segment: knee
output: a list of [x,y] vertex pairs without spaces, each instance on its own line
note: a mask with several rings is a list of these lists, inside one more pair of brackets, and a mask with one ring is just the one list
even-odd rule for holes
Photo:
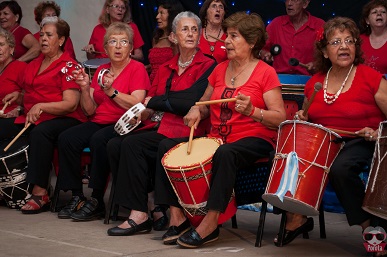
[[229,160],[233,158],[233,151],[229,144],[223,144],[218,147],[213,157],[214,160],[217,159],[223,160],[221,159],[226,158],[231,158],[226,160]]
[[120,151],[121,142],[121,138],[117,137],[118,138],[114,138],[108,141],[107,146],[107,150],[108,154],[112,154],[115,155],[119,153]]
[[343,163],[340,163],[340,165],[334,163],[331,167],[328,176],[329,180],[333,182],[341,182],[345,183],[351,175],[351,173],[355,173],[354,172],[351,168],[351,165]]

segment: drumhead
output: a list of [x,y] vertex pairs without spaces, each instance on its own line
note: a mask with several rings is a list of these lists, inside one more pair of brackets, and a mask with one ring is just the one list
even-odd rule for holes
[[298,120],[287,120],[283,122],[279,125],[280,130],[284,125],[291,124],[300,124],[309,126],[317,128],[325,131],[333,135],[338,138],[341,138],[341,136],[335,132],[319,124],[316,124],[304,121]]
[[84,62],[81,64],[86,68],[92,68],[97,69],[100,65],[105,64],[110,62],[110,59],[108,58],[102,58],[98,59],[91,59]]
[[221,140],[214,138],[208,138],[204,137],[202,138],[197,138],[192,140],[192,149],[189,155],[187,153],[188,142],[182,143],[179,144],[167,152],[162,159],[162,163],[164,167],[168,167],[170,169],[178,169],[182,167],[195,167],[199,165],[207,162],[212,159],[212,157],[216,150],[221,144]]

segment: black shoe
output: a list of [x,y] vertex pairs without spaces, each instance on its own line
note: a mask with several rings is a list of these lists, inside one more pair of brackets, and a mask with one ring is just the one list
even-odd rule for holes
[[[296,229],[292,231],[288,230],[285,230],[284,236],[283,239],[282,246],[286,245],[292,242],[295,238],[301,234],[304,234],[304,238],[309,238],[308,236],[308,232],[312,231],[314,227],[314,221],[311,217],[306,219],[308,220],[302,225]],[[277,237],[277,241],[273,243],[275,244],[275,245],[280,247],[281,245],[279,241],[278,234]]]
[[156,231],[160,231],[165,230],[168,224],[168,218],[166,214],[166,210],[164,207],[160,206],[156,206],[151,212],[150,211],[152,219],[153,217],[154,212],[162,212],[163,214],[163,216],[158,219],[154,221],[153,222],[153,229]]
[[219,228],[217,228],[210,234],[206,237],[205,238],[201,238],[199,234],[197,233],[195,229],[192,228],[192,229],[185,233],[181,236],[178,238],[177,243],[181,246],[188,248],[195,248],[200,246],[217,240],[219,235]]
[[186,219],[183,223],[178,226],[170,226],[167,231],[162,237],[163,241],[164,244],[168,245],[172,244],[176,244],[177,239],[183,234],[188,231],[191,227],[190,223],[188,219]]
[[100,218],[104,217],[105,213],[105,206],[103,202],[99,203],[97,199],[93,198],[89,199],[91,200],[86,200],[82,206],[79,210],[71,214],[71,218],[76,221],[89,221]]
[[109,236],[127,236],[132,235],[138,232],[150,232],[152,229],[152,221],[149,217],[146,221],[140,224],[137,224],[131,219],[126,220],[131,227],[127,228],[114,227],[109,229],[108,230],[107,232]]
[[82,205],[86,199],[85,197],[75,196],[73,196],[70,201],[66,204],[58,214],[58,218],[63,219],[70,219],[72,214],[80,209]]

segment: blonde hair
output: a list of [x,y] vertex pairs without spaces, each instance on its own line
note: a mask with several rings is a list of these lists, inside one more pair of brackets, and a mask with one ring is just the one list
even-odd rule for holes
[[[111,21],[110,16],[106,11],[110,6],[114,0],[106,0],[104,4],[103,8],[99,17],[99,21],[104,27],[108,27],[112,22]],[[128,23],[132,21],[131,12],[129,2],[129,0],[121,0],[124,4],[126,8],[126,10],[122,22],[124,22]]]

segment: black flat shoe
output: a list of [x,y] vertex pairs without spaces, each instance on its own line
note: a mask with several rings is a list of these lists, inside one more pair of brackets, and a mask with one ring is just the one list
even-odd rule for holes
[[86,198],[84,197],[77,196],[73,196],[69,202],[60,210],[58,214],[58,218],[63,219],[70,219],[72,214],[80,209],[84,202],[85,202]]
[[168,218],[166,214],[166,208],[165,208],[161,206],[157,206],[150,212],[151,214],[152,219],[153,217],[154,212],[162,212],[163,214],[163,216],[158,219],[154,221],[153,222],[153,229],[156,231],[161,231],[166,229],[168,224]]
[[[292,242],[295,238],[301,234],[303,234],[304,238],[309,238],[308,233],[309,232],[313,230],[314,226],[314,221],[311,217],[306,219],[308,220],[302,225],[296,229],[292,231],[288,230],[285,229],[284,238],[283,236],[282,246],[286,245]],[[274,242],[275,245],[279,247],[281,246],[278,236],[277,234],[277,241]]]
[[219,228],[217,228],[210,234],[206,237],[205,238],[201,238],[199,234],[197,233],[195,229],[192,228],[192,229],[180,236],[177,241],[177,244],[183,247],[190,248],[196,248],[204,244],[206,244],[217,240],[219,235]]
[[150,232],[152,229],[152,221],[149,217],[146,221],[140,224],[137,224],[131,219],[126,220],[131,227],[127,228],[114,227],[109,229],[108,230],[107,232],[109,236],[127,236],[132,235],[138,232],[139,233]]
[[167,231],[162,237],[163,241],[164,244],[168,245],[172,244],[176,244],[178,238],[183,234],[188,231],[191,227],[190,223],[188,219],[186,219],[183,223],[178,226],[170,226]]
[[104,217],[105,213],[105,206],[103,202],[99,203],[97,199],[93,198],[89,199],[91,200],[86,200],[82,206],[79,210],[71,214],[71,218],[75,221],[89,221],[100,218]]

